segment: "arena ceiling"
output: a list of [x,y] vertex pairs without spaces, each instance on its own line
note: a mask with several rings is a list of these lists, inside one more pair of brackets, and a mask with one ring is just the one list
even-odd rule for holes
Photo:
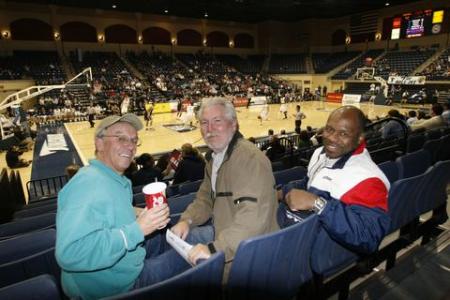
[[234,21],[254,23],[272,20],[286,22],[291,22],[311,18],[333,18],[385,7],[387,1],[390,6],[409,3],[418,1],[396,0],[118,0],[114,1],[108,0],[8,0],[4,2],[27,2],[37,4],[44,4],[113,10],[148,13],[182,17],[199,18],[207,18],[213,20]]

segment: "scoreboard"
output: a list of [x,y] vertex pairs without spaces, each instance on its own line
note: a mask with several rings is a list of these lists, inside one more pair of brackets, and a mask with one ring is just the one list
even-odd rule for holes
[[410,13],[405,13],[401,15],[393,17],[390,26],[390,39],[393,40],[407,38],[413,38],[420,37],[428,35],[440,34],[442,31],[444,19],[444,10],[435,10],[427,9],[429,10],[418,11]]

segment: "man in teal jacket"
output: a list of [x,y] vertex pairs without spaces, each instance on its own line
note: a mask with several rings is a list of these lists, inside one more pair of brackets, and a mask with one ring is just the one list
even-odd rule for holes
[[159,253],[160,241],[154,238],[144,242],[145,236],[165,227],[169,220],[169,208],[166,204],[149,209],[144,209],[136,219],[132,203],[132,192],[131,183],[123,174],[130,164],[136,153],[136,148],[139,143],[137,133],[143,126],[138,117],[132,114],[126,114],[122,116],[111,116],[104,119],[97,128],[95,136],[96,158],[90,161],[90,165],[81,169],[60,192],[58,197],[56,257],[62,271],[62,283],[64,291],[70,298],[95,299],[125,292],[131,289],[155,283],[172,275],[173,269],[167,274],[160,260],[149,258]]

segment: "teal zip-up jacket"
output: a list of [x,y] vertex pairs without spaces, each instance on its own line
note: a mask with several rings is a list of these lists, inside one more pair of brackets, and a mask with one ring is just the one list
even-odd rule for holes
[[136,221],[134,210],[132,206],[132,191],[130,181],[125,177],[120,175],[98,160],[91,160],[90,165],[81,169],[58,194],[56,258],[62,270],[62,283],[64,291],[69,297],[80,297],[84,299],[95,299],[128,291],[132,286],[142,270],[146,252],[142,246],[144,235]]

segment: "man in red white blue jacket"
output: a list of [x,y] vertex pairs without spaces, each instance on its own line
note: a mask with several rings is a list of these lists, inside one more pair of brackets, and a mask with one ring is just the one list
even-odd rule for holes
[[363,135],[365,116],[358,108],[350,106],[344,106],[330,113],[323,135],[323,146],[315,151],[309,163],[307,177],[301,182],[285,186],[283,190],[287,207],[278,217],[282,227],[302,220],[302,214],[306,211],[312,211],[318,214],[321,227],[329,236],[333,240],[346,248],[358,253],[369,253],[375,251],[390,226],[390,219],[387,214],[388,204],[387,199],[390,186],[388,179],[372,160],[365,146]]

